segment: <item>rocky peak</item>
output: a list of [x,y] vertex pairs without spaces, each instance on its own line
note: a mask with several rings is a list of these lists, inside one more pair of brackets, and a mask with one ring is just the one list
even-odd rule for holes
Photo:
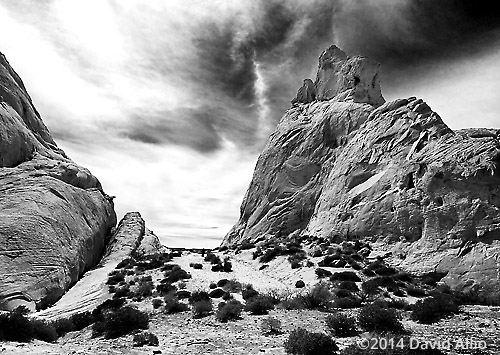
[[333,44],[320,55],[317,75],[313,88],[311,79],[306,79],[303,86],[299,91],[292,103],[309,103],[315,100],[323,101],[333,99],[337,101],[349,101],[361,103],[368,103],[376,107],[382,105],[385,101],[381,92],[379,76],[379,64],[372,60],[361,56],[349,57],[341,49]]
[[309,82],[305,82],[300,96],[279,122],[257,162],[253,178],[242,203],[240,220],[225,237],[224,245],[284,239],[292,235],[328,239],[337,243],[345,240],[364,239],[374,242],[382,251],[394,254],[393,263],[415,273],[442,272],[448,274],[443,280],[453,287],[470,289],[488,299],[500,293],[500,263],[498,257],[500,249],[500,130],[480,129],[452,131],[423,100],[412,97],[384,103],[378,80],[378,64],[361,57],[348,58],[339,48],[332,46],[321,54],[313,101]]

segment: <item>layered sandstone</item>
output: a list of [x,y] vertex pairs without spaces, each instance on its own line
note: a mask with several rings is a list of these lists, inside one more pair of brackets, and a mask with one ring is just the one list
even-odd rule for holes
[[10,309],[22,304],[31,308],[44,306],[54,302],[86,271],[98,263],[104,250],[106,237],[117,222],[112,200],[104,193],[98,179],[87,170],[73,162],[57,146],[34,106],[21,80],[0,52],[0,307]]

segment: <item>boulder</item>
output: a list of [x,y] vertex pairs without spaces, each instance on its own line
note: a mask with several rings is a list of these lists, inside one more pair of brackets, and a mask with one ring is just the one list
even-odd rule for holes
[[488,299],[498,297],[500,290],[500,259],[500,129],[477,129],[452,131],[423,100],[412,97],[383,103],[376,91],[362,90],[365,100],[355,100],[358,94],[339,95],[339,87],[348,87],[355,69],[342,69],[349,60],[341,51],[332,47],[320,56],[320,67],[316,84],[318,101],[293,106],[284,115],[258,159],[252,180],[241,205],[240,218],[222,242],[227,246],[259,240],[280,240],[297,231],[303,236],[339,241],[359,238],[372,243],[385,254],[392,252],[394,264],[413,272],[422,273],[434,271],[448,273],[443,281],[456,288],[464,288]]
[[47,306],[55,301],[88,270],[98,263],[104,250],[106,237],[117,222],[112,199],[104,193],[98,179],[87,170],[70,160],[54,141],[35,108],[21,80],[9,64],[4,55],[0,55],[0,308],[11,309],[22,304],[31,308]]

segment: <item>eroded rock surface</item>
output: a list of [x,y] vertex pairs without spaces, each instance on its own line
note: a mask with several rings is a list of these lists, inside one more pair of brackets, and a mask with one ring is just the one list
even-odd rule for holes
[[332,47],[321,55],[316,91],[318,101],[295,105],[286,112],[258,160],[252,181],[242,203],[240,219],[225,238],[223,244],[227,245],[272,238],[281,238],[293,233],[336,239],[369,238],[394,254],[393,262],[416,273],[435,271],[448,273],[444,280],[454,287],[471,289],[487,298],[499,297],[500,287],[500,129],[472,129],[453,132],[426,103],[413,97],[384,103],[379,91],[378,77],[372,69],[360,72],[371,74],[360,77],[377,79],[371,87],[362,85],[359,92],[355,87],[339,93],[338,88],[350,86],[355,73],[360,73],[337,47]]
[[87,311],[91,311],[104,301],[112,296],[109,292],[107,282],[109,273],[113,271],[120,262],[147,248],[149,254],[155,254],[161,252],[162,246],[152,241],[158,238],[145,227],[145,223],[141,216],[138,212],[129,212],[122,219],[112,234],[103,257],[98,266],[85,274],[82,279],[65,294],[55,305],[36,314],[36,316],[51,320],[69,316],[76,313],[81,313]]
[[31,308],[44,306],[54,302],[86,271],[98,263],[105,248],[105,238],[117,222],[111,198],[104,193],[98,180],[86,169],[74,163],[55,144],[34,106],[21,80],[0,52],[0,307],[10,309],[22,304]]

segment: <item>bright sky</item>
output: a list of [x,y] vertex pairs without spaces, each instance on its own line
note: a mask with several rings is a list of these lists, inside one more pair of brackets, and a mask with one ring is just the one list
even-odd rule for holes
[[[284,5],[278,0],[267,3],[249,0],[236,2],[196,0],[194,4],[179,0],[159,1],[78,0],[22,1],[0,0],[0,49],[23,80],[36,106],[57,142],[73,160],[91,170],[100,180],[106,192],[114,196],[118,218],[128,211],[140,211],[148,226],[169,246],[216,247],[238,218],[240,205],[251,178],[256,160],[268,136],[304,78],[315,71],[318,54],[328,45],[335,42],[341,47],[352,47],[352,33],[335,26],[335,15],[326,16],[331,2],[315,0],[316,10],[307,1],[293,0]],[[413,96],[422,97],[453,128],[472,126],[500,127],[500,40],[494,32],[488,39],[488,45],[470,54],[424,62],[411,68],[383,69],[382,86],[386,99]],[[394,32],[394,27],[384,26],[381,31]],[[323,28],[329,25],[336,29],[331,34]],[[408,29],[408,23],[398,25]],[[347,2],[338,0],[339,6]]]

